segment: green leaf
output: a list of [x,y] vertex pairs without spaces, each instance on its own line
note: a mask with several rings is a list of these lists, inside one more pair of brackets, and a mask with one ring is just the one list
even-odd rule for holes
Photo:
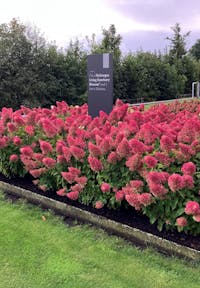
[[154,215],[155,216],[150,216],[150,223],[153,224],[154,224],[157,219],[158,218]]
[[158,222],[157,227],[159,231],[162,231],[163,227],[163,223],[164,224],[162,220],[159,219]]
[[175,209],[177,206],[179,201],[178,197],[176,198],[171,202],[171,206],[172,210],[176,210]]
[[175,215],[176,218],[183,214],[184,212],[184,208],[182,207],[180,208],[176,211],[174,215]]

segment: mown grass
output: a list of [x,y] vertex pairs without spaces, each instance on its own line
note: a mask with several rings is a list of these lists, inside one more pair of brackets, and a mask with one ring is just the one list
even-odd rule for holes
[[187,98],[179,98],[171,100],[169,100],[157,101],[157,104],[156,101],[153,103],[145,104],[145,110],[147,110],[153,106],[161,104],[167,104],[165,105],[172,104],[172,103],[177,101],[180,102],[185,102],[196,101],[197,98],[194,98],[191,97]]
[[101,230],[89,227],[88,225],[80,225],[70,226],[65,224],[62,219],[48,212],[20,201],[16,203],[12,203],[0,195],[0,288],[68,288],[133,288],[166,288],[174,287],[183,288],[200,288],[200,269],[198,266],[176,258],[163,256],[150,249],[140,250],[127,243],[121,239],[113,236],[109,236]]

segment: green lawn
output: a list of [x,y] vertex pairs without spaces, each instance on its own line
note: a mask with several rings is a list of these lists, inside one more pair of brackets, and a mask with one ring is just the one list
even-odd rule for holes
[[194,97],[196,98],[189,97],[187,98],[179,98],[171,100],[169,100],[153,101],[153,104],[145,104],[145,110],[147,110],[153,106],[155,105],[162,104],[168,104],[172,103],[176,101],[180,102],[184,102],[184,101],[188,102],[193,101],[195,101],[199,98]]
[[62,219],[31,205],[26,204],[21,201],[13,204],[3,198],[2,193],[0,197],[0,288],[46,288],[50,287],[55,288],[113,288],[150,288],[165,288],[163,287],[191,288],[200,287],[200,267],[191,264],[178,259],[165,257],[158,254],[152,250],[146,250],[142,251],[128,244],[121,239],[109,236],[101,230],[82,225],[69,226],[63,223]]

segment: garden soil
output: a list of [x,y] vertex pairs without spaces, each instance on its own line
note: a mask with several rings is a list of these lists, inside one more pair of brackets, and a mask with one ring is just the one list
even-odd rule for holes
[[129,206],[126,210],[125,208],[121,208],[117,210],[111,210],[104,208],[98,210],[90,206],[86,206],[81,204],[76,201],[73,201],[65,197],[58,196],[54,191],[45,191],[45,192],[41,190],[36,186],[32,183],[33,178],[31,176],[27,176],[23,178],[15,178],[9,179],[4,176],[0,173],[0,180],[13,185],[29,190],[33,192],[65,203],[88,211],[95,214],[103,216],[107,218],[127,225],[138,229],[155,235],[160,237],[174,242],[200,251],[200,236],[195,236],[187,235],[183,232],[179,233],[176,230],[172,231],[167,231],[163,229],[163,231],[159,232],[156,227],[156,223],[151,225],[148,218],[144,215],[137,211],[133,207]]

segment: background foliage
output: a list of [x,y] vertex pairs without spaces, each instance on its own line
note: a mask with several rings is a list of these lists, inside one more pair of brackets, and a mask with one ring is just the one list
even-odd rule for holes
[[79,40],[71,41],[66,49],[60,49],[53,43],[48,43],[37,28],[25,25],[18,20],[14,19],[9,23],[4,23],[0,25],[0,108],[6,106],[16,109],[23,105],[34,107],[40,106],[47,107],[57,101],[63,100],[70,104],[82,104],[87,101],[87,86],[86,71],[87,55],[91,53],[100,53],[109,52],[113,54],[114,60],[114,99],[120,98],[130,102],[160,100],[175,98],[183,94],[191,92],[191,85],[193,81],[198,81],[200,74],[200,51],[199,38],[189,51],[186,48],[188,33],[182,35],[180,24],[176,23],[172,28],[173,36],[166,39],[170,42],[169,50],[163,54],[158,51],[154,53],[141,51],[134,53],[130,53],[123,55],[121,49],[122,37],[118,34],[114,25],[102,30],[102,39],[97,41],[94,34],[91,38],[87,37],[87,50]]

